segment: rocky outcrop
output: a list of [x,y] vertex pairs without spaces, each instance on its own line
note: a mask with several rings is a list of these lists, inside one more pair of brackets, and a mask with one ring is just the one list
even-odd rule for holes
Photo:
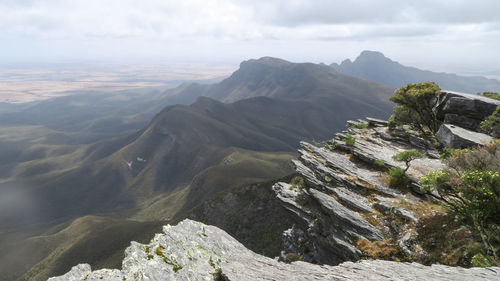
[[493,140],[493,138],[485,134],[480,133],[465,129],[454,125],[448,124],[442,124],[435,137],[443,146],[451,148],[464,148],[476,146],[483,146],[487,144]]
[[477,95],[463,93],[443,90],[440,94],[437,108],[438,110],[438,118],[446,123],[458,126],[467,129],[475,131],[479,129],[480,122],[484,120],[493,113],[496,107],[500,105],[500,101]]
[[165,225],[162,233],[156,235],[148,245],[133,242],[126,251],[121,270],[115,269],[103,269],[92,271],[88,264],[81,264],[74,267],[67,273],[61,276],[50,278],[49,281],[72,281],[83,280],[92,281],[105,280],[109,281],[170,280],[241,280],[393,280],[497,280],[500,276],[500,268],[494,268],[482,269],[478,268],[470,269],[456,268],[438,265],[426,266],[413,263],[402,263],[386,261],[363,261],[355,263],[349,262],[343,263],[337,266],[322,266],[299,261],[287,264],[256,254],[245,247],[221,229],[190,220],[185,220],[175,226]]
[[[339,134],[336,139],[320,146],[302,142],[298,160],[293,161],[297,172],[305,181],[305,186],[299,187],[285,183],[277,183],[273,187],[284,208],[288,209],[300,222],[284,233],[284,248],[280,259],[285,260],[289,254],[300,255],[304,261],[325,264],[338,264],[342,262],[359,260],[364,254],[358,245],[362,241],[382,241],[402,246],[408,254],[413,255],[423,251],[411,241],[416,236],[415,225],[423,215],[421,205],[427,204],[425,200],[413,194],[388,187],[388,179],[387,168],[396,167],[404,168],[404,164],[396,161],[391,157],[398,153],[407,150],[419,150],[428,156],[424,159],[414,160],[408,172],[417,191],[418,185],[416,180],[432,170],[438,170],[444,167],[432,145],[416,136],[390,133],[384,123],[368,119],[370,128],[357,129],[351,126],[348,131]],[[348,133],[355,139],[354,145],[347,145],[343,140]]]

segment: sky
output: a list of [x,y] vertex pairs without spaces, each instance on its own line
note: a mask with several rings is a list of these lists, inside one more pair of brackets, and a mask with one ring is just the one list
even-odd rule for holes
[[339,62],[346,58],[354,59],[363,49],[381,51],[387,56],[404,64],[433,70],[480,71],[500,71],[500,56],[498,52],[500,41],[500,0],[449,0],[445,1],[431,0],[408,1],[378,0],[265,0],[37,0],[0,0],[0,61],[6,62],[69,61],[103,61],[107,60],[130,61],[168,61],[236,64],[243,60],[265,56],[274,56],[297,62],[307,61],[328,63]]

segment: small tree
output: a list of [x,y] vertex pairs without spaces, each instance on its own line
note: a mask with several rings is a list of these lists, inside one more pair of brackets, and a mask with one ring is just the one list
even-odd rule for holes
[[432,82],[425,82],[418,84],[409,84],[399,89],[390,100],[398,104],[394,109],[394,121],[404,124],[408,124],[413,128],[419,131],[424,135],[434,134],[438,131],[440,124],[436,114],[435,107],[437,103],[440,87],[436,84]]
[[402,162],[405,162],[406,167],[404,170],[405,174],[406,173],[410,166],[410,162],[416,159],[424,158],[424,156],[423,154],[419,152],[414,150],[409,150],[411,151],[404,151],[397,154],[392,157],[394,160]]

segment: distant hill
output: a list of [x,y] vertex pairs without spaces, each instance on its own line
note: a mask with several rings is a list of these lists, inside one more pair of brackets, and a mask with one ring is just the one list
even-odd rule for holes
[[337,71],[346,74],[366,79],[390,86],[396,87],[400,87],[409,83],[418,83],[428,81],[436,82],[442,89],[471,93],[485,92],[487,91],[500,92],[500,81],[478,76],[470,77],[447,73],[441,73],[423,70],[413,67],[405,66],[386,57],[382,53],[373,51],[363,51],[353,62],[348,59],[344,60],[341,64],[333,63],[330,66]]
[[[394,89],[377,83],[339,73],[327,66],[308,63],[298,64],[268,57],[243,62],[238,70],[220,83],[206,85],[189,83],[169,91],[167,99],[158,98],[156,103],[179,101],[192,104],[169,105],[156,114],[149,124],[133,134],[106,139],[76,147],[64,145],[37,145],[12,158],[16,165],[10,163],[0,182],[0,199],[6,194],[10,204],[0,204],[0,228],[26,234],[20,227],[30,226],[37,235],[45,235],[47,226],[59,224],[56,233],[68,225],[73,219],[90,215],[110,216],[115,218],[145,221],[164,221],[184,213],[225,190],[289,175],[293,172],[290,161],[294,156],[300,140],[322,140],[330,138],[344,128],[346,120],[366,116],[387,118],[393,106],[388,100]],[[52,259],[45,259],[43,266],[48,267],[60,262],[57,253]],[[31,268],[38,261],[32,260],[22,267]],[[92,251],[80,253],[82,259]],[[41,241],[36,247],[46,247]],[[76,262],[80,257],[71,256]],[[30,272],[37,272],[37,268],[32,268]],[[84,240],[78,245],[87,245]],[[58,117],[57,122],[65,121]]]

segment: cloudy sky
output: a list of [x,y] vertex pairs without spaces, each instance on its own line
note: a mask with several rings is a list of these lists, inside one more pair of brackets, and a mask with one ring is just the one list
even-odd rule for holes
[[400,0],[268,0],[264,1],[250,0],[0,0],[0,60],[12,62],[23,61],[82,60],[151,60],[235,63],[245,59],[266,56],[275,56],[294,61],[337,62],[345,58],[354,58],[364,49],[381,51],[388,56],[405,64],[440,70],[492,70],[500,66],[500,56],[498,52],[500,41],[500,0],[449,0],[445,1],[431,0],[404,1]]

